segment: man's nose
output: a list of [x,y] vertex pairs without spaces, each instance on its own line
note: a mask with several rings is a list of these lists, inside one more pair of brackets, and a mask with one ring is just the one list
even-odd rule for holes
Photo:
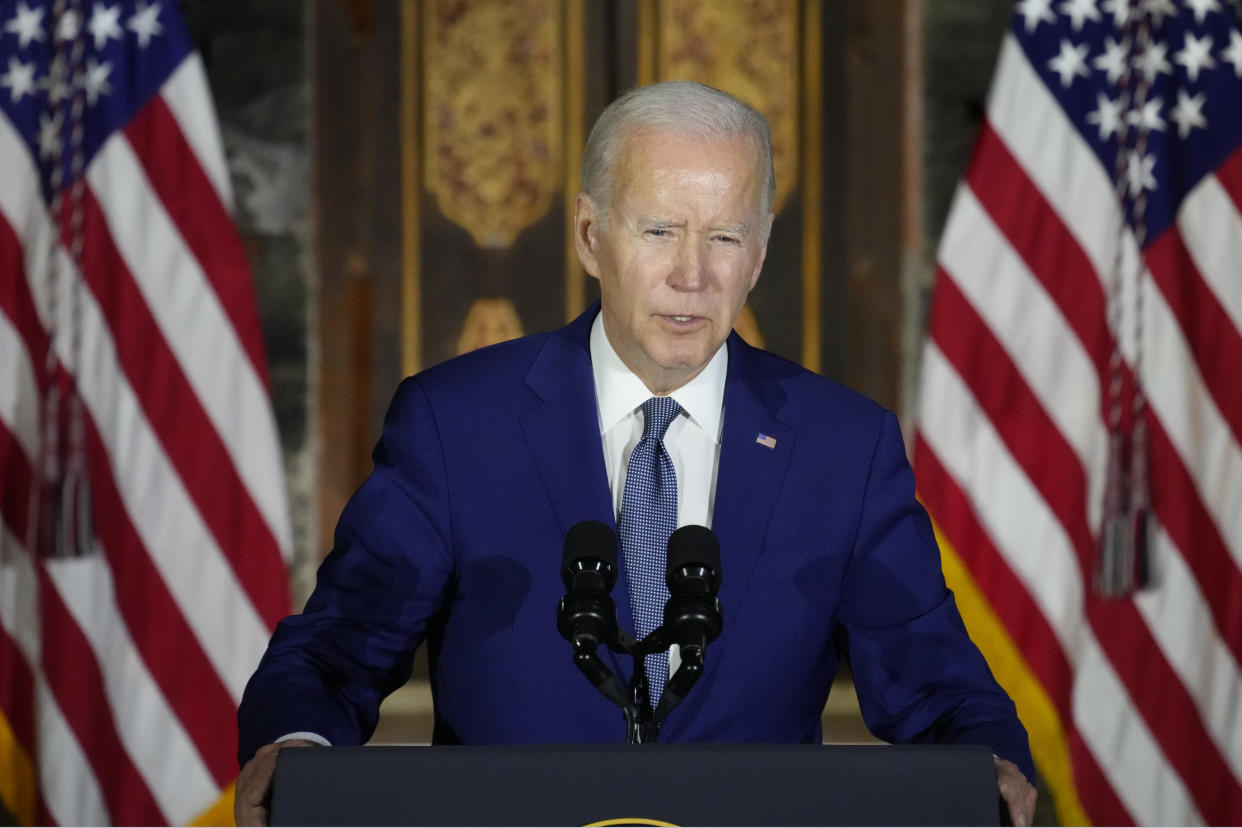
[[706,253],[702,242],[693,238],[688,238],[683,240],[679,247],[673,271],[670,276],[669,284],[676,289],[686,291],[693,291],[701,289],[705,283],[707,260]]

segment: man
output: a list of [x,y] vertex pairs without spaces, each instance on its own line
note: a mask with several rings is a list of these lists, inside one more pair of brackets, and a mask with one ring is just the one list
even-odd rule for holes
[[[943,579],[928,519],[916,500],[895,417],[853,392],[743,342],[730,331],[760,273],[772,219],[773,175],[767,123],[755,110],[716,90],[683,81],[632,90],[603,112],[587,143],[575,211],[575,243],[584,268],[601,283],[601,304],[560,331],[523,338],[452,360],[405,381],[396,393],[374,456],[376,468],[345,509],[305,613],[282,621],[242,703],[238,822],[261,822],[275,754],[287,744],[352,744],[370,737],[382,697],[405,681],[416,645],[428,640],[437,743],[621,741],[620,713],[579,675],[554,624],[562,540],[570,527],[589,518],[619,527],[623,552],[617,602],[621,626],[641,632],[664,597],[650,581],[651,555],[675,525],[709,524],[720,540],[724,631],[711,647],[704,675],[661,730],[661,741],[819,741],[820,715],[841,654],[850,658],[864,716],[873,732],[888,741],[986,743],[997,756],[1001,791],[1017,824],[1030,824],[1035,797],[1025,732],[965,631]],[[653,701],[677,655],[650,656]],[[656,512],[668,523],[653,542],[647,537]],[[613,658],[612,669],[628,680],[627,666]]]

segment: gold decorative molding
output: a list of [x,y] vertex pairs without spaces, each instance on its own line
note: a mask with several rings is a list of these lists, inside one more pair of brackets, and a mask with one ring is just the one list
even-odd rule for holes
[[802,144],[805,155],[801,185],[802,219],[802,364],[810,370],[818,372],[822,369],[822,342],[821,287],[823,278],[822,225],[822,97],[822,11],[820,0],[807,0],[804,15],[803,73],[804,93],[802,104]]
[[562,3],[557,0],[427,0],[424,6],[423,47],[425,77],[423,119],[425,185],[447,217],[469,231],[480,247],[509,247],[519,232],[545,215],[562,180],[562,139],[563,117]]
[[524,332],[516,308],[508,297],[484,297],[475,300],[468,312],[457,342],[457,355],[522,336]]
[[402,370],[406,376],[416,373],[421,367],[421,325],[422,305],[420,223],[419,195],[420,190],[418,115],[418,4],[402,2],[400,6],[400,35],[399,124],[401,140],[402,324],[401,332]]
[[636,71],[638,86],[644,86],[663,79],[658,75],[657,58],[657,43],[659,36],[657,0],[638,0],[637,17]]
[[584,0],[566,0],[565,37],[565,140],[564,229],[566,290],[565,295],[565,319],[570,321],[585,309],[586,301],[585,283],[586,275],[578,257],[574,237],[574,205],[579,186],[579,170],[584,141],[585,97],[585,27]]
[[[799,103],[801,59],[799,44],[800,4],[798,0],[749,0],[745,2],[718,2],[714,0],[659,0],[654,22],[649,7],[645,17],[640,9],[640,26],[656,24],[656,80],[683,79],[701,82],[728,92],[752,105],[766,116],[771,126],[777,187],[774,210],[778,212],[799,179]],[[651,32],[639,32],[640,63],[644,48],[650,48]]]

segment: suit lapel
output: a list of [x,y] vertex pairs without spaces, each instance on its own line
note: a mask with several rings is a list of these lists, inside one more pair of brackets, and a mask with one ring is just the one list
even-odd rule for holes
[[543,401],[522,416],[523,432],[563,535],[578,522],[589,519],[602,521],[615,528],[601,442],[588,343],[589,332],[594,313],[589,311],[565,328],[549,336],[527,375],[526,383]]
[[[585,520],[597,520],[617,530],[604,459],[589,344],[590,330],[599,308],[598,302],[567,326],[551,334],[526,376],[526,383],[543,401],[522,415],[521,421],[526,440],[563,537],[573,525]],[[613,591],[619,627],[634,630],[623,558],[618,549],[618,579]],[[629,680],[630,668],[628,661],[609,656],[612,668],[624,682]]]
[[726,606],[737,607],[757,557],[762,548],[773,508],[788,467],[795,440],[794,430],[777,417],[786,397],[777,380],[759,373],[754,351],[734,335],[730,338],[730,362],[725,394],[722,442],[713,515],[713,530],[721,541],[722,564],[721,600]]
[[[555,514],[562,538],[576,524],[585,520],[597,520],[617,531],[603,453],[589,345],[590,329],[598,309],[597,303],[569,325],[549,336],[527,375],[526,383],[543,401],[522,416],[522,427],[542,484]],[[625,579],[623,556],[618,553],[618,582],[612,594],[617,597],[618,622],[624,629],[632,629],[632,619]]]
[[[735,622],[749,577],[763,546],[774,506],[788,468],[796,436],[794,429],[777,418],[787,396],[775,378],[761,371],[757,352],[732,333],[729,340],[729,364],[723,411],[722,443],[711,526],[721,545],[721,586],[719,594],[725,618],[721,637],[711,646],[702,685],[710,684],[730,640],[731,624]],[[677,711],[674,729],[680,728],[687,717],[693,717],[695,694],[690,693],[690,710]]]

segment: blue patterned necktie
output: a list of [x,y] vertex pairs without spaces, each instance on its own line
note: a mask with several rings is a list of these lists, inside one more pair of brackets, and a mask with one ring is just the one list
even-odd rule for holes
[[[644,426],[642,437],[631,454],[628,465],[619,525],[619,534],[625,563],[636,636],[640,640],[661,624],[664,606],[669,596],[665,580],[667,540],[677,527],[677,484],[676,473],[663,441],[666,430],[683,409],[670,397],[652,397],[643,404]],[[645,664],[651,705],[656,706],[668,677],[668,652],[663,651],[645,656]]]

